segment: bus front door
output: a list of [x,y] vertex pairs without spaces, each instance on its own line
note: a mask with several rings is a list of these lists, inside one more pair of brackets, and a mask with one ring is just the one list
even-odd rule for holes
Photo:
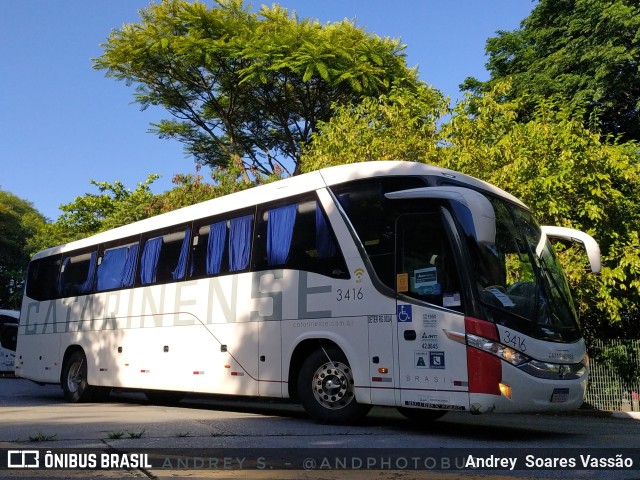
[[461,295],[458,278],[451,252],[451,248],[441,214],[436,212],[427,214],[406,214],[399,217],[396,224],[397,255],[396,260],[396,288],[397,292],[396,315],[398,334],[398,355],[400,396],[398,405],[402,407],[454,410],[467,410],[469,401],[465,344],[450,339],[446,334],[447,331],[464,332],[464,315],[455,311],[462,309]]

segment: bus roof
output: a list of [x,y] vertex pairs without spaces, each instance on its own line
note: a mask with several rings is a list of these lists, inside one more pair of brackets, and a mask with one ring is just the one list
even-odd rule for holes
[[330,167],[263,185],[209,200],[122,226],[79,240],[47,249],[37,253],[32,259],[38,258],[83,248],[132,236],[176,225],[187,223],[194,220],[245,208],[269,201],[277,200],[349,181],[380,176],[436,176],[467,185],[471,188],[490,193],[527,208],[522,202],[512,195],[488,183],[462,173],[423,163],[404,161],[371,161]]

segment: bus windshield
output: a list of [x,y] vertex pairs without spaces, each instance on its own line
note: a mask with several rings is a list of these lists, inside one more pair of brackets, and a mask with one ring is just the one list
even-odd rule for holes
[[476,284],[479,290],[481,302],[496,322],[519,330],[533,337],[553,341],[574,341],[580,338],[577,317],[571,298],[568,286],[560,265],[551,245],[527,210],[502,200],[490,198],[496,217],[495,243],[472,242],[471,248]]

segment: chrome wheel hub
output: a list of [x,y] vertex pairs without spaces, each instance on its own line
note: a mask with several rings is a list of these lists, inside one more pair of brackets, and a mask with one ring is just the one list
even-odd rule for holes
[[333,410],[337,410],[345,407],[353,401],[354,397],[354,385],[353,376],[350,367],[340,362],[327,362],[318,368],[313,377],[313,392],[317,401],[326,408]]

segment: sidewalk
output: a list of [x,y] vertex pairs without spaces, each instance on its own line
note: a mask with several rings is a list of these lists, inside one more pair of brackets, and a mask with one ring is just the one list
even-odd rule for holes
[[617,412],[612,412],[612,417],[617,418],[628,418],[638,420],[640,420],[640,412],[619,412],[615,411]]

